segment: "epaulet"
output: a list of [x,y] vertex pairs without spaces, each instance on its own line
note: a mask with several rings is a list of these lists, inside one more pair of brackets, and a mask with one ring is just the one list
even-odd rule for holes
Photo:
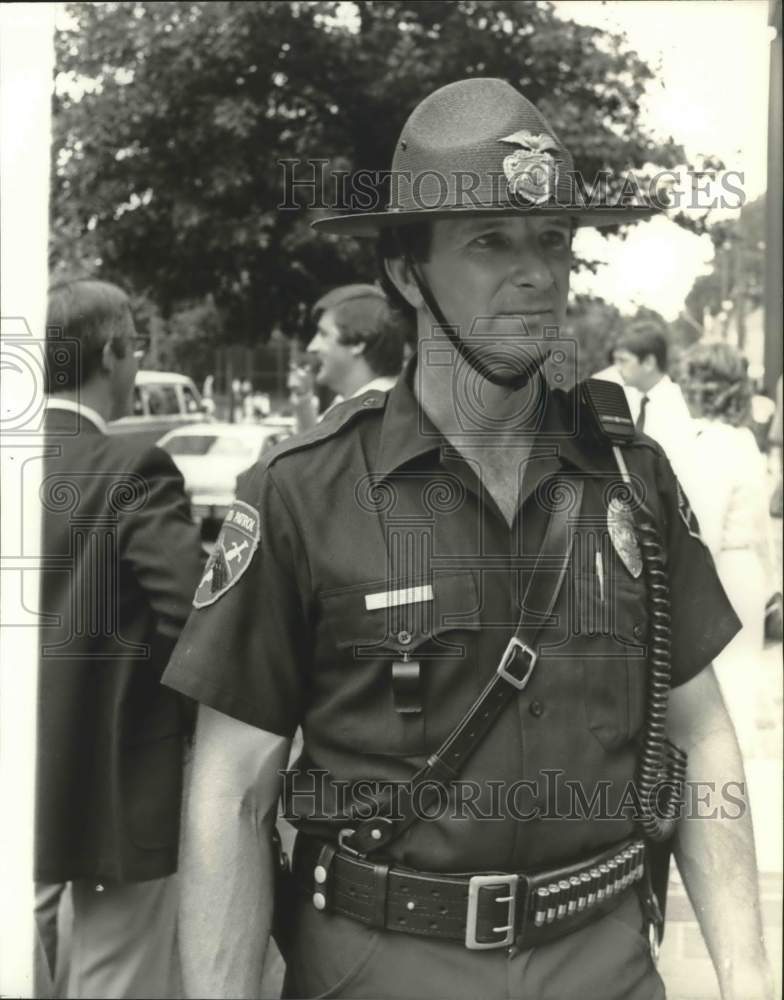
[[264,468],[268,468],[284,456],[313,447],[325,441],[335,438],[352,425],[363,415],[381,410],[385,407],[388,393],[371,390],[357,397],[353,397],[334,406],[327,412],[319,424],[309,430],[285,439],[274,446],[262,457],[259,464]]

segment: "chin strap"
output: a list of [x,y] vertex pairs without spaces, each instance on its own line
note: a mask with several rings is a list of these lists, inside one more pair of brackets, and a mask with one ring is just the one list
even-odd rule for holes
[[455,327],[449,324],[425,279],[411,255],[405,254],[404,259],[418,289],[437,326],[441,328],[452,346],[468,365],[485,379],[493,384],[516,390],[522,388],[540,371],[550,354],[550,350],[544,350],[538,359],[532,359],[516,377],[501,377],[493,371],[491,366],[480,357],[476,347],[460,337]]

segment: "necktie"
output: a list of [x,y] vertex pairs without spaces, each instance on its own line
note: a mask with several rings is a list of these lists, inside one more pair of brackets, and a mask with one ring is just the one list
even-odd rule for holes
[[649,397],[647,395],[643,395],[641,399],[640,410],[635,425],[637,432],[641,433],[644,431],[645,421],[645,415],[646,407],[649,401]]

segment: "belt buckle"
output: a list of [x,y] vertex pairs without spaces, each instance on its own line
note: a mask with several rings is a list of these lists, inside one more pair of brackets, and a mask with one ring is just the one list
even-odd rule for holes
[[[526,687],[535,666],[538,656],[536,651],[516,637],[512,637],[507,645],[496,672],[514,687],[521,691]],[[508,666],[515,656],[518,649],[528,657],[525,672],[521,679],[517,677],[509,671]]]
[[[474,875],[469,881],[465,944],[466,948],[473,950],[485,950],[509,946],[513,943],[515,934],[516,893],[519,875]],[[503,934],[503,938],[496,941],[484,942],[477,941],[477,928],[481,890],[491,886],[506,887],[508,894],[496,896],[492,903],[507,903],[506,925],[492,928],[493,933]]]

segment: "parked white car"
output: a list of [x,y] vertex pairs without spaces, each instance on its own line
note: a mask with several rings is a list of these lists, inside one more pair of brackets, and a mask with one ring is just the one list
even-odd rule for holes
[[194,518],[202,526],[202,538],[213,541],[234,498],[237,476],[257,460],[263,452],[288,435],[287,429],[281,426],[258,424],[236,424],[217,422],[204,422],[176,428],[165,435],[156,443],[170,454],[183,476],[186,489],[190,496]]
[[166,431],[185,425],[204,422],[208,417],[207,408],[192,379],[179,373],[141,370],[136,373],[132,414],[109,423],[108,428],[110,433],[124,433],[143,434],[153,443]]

